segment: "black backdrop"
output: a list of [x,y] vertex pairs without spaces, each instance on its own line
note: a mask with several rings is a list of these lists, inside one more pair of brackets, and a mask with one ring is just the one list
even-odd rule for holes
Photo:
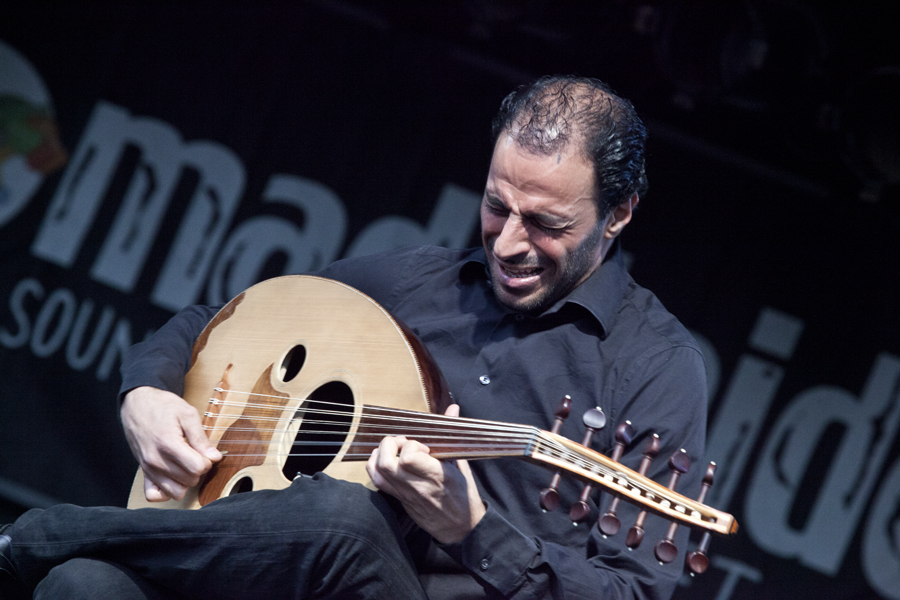
[[700,11],[690,3],[585,3],[554,9],[549,2],[516,3],[497,1],[448,3],[310,2],[216,6],[55,6],[12,9],[0,22],[0,496],[5,514],[59,502],[123,505],[135,467],[118,425],[115,399],[120,352],[162,324],[180,305],[224,299],[255,279],[319,266],[341,256],[418,242],[460,245],[477,242],[477,203],[490,155],[489,122],[501,98],[514,86],[544,72],[576,72],[605,79],[635,103],[650,125],[650,191],[624,237],[632,272],[696,333],[704,348],[712,381],[709,455],[721,465],[712,503],[737,515],[743,529],[735,539],[714,541],[711,571],[679,589],[679,598],[900,598],[900,319],[897,315],[900,217],[897,200],[896,42],[881,32],[888,17],[869,5],[836,12],[766,1]]

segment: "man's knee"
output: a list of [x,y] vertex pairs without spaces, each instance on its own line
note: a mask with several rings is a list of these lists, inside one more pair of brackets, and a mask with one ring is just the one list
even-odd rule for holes
[[[376,539],[380,539],[389,532],[397,532],[399,519],[404,514],[399,503],[391,497],[369,489],[359,484],[337,480],[320,473],[315,475],[310,482],[316,489],[315,504],[319,519],[349,525],[357,535],[368,535]],[[296,482],[301,485],[306,482]]]
[[158,593],[146,582],[133,572],[116,564],[96,559],[76,558],[54,567],[35,589],[34,600],[47,600],[65,598],[69,600],[162,600],[166,597]]

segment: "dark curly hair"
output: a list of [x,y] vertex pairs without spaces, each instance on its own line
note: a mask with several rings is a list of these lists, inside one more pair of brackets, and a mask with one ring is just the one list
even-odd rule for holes
[[531,84],[519,87],[504,99],[492,125],[494,143],[504,131],[512,136],[518,145],[536,154],[548,155],[563,150],[570,142],[579,143],[582,154],[594,165],[595,183],[595,198],[600,218],[604,218],[617,206],[637,192],[640,197],[648,190],[648,184],[645,172],[645,154],[646,128],[629,101],[616,95],[608,84],[585,76],[544,76]]

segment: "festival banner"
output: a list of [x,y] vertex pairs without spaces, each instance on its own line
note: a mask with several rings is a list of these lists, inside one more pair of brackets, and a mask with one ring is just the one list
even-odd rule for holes
[[[220,304],[262,278],[319,269],[334,260],[414,244],[464,247],[479,243],[478,207],[491,153],[490,122],[506,92],[541,73],[528,65],[393,23],[348,2],[207,6],[34,6],[0,22],[0,445],[0,499],[10,512],[60,502],[124,505],[136,468],[117,419],[118,370],[124,352],[188,304]],[[676,598],[900,598],[900,318],[897,303],[900,216],[879,203],[862,203],[812,176],[748,159],[650,115],[649,190],[622,239],[632,274],[688,326],[703,348],[710,380],[708,457],[720,466],[706,503],[735,514],[742,526],[736,537],[712,540],[710,570],[700,578],[683,577]],[[621,69],[600,64],[583,75],[614,78]],[[547,67],[561,73],[576,67],[561,59]],[[609,81],[626,96],[635,83]]]

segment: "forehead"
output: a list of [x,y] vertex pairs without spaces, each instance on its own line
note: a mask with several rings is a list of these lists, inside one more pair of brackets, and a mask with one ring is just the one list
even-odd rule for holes
[[497,140],[492,158],[486,191],[496,195],[506,202],[526,201],[566,205],[573,203],[594,202],[594,174],[592,165],[573,148],[574,144],[548,155],[533,152],[520,146],[509,135],[501,135]]

